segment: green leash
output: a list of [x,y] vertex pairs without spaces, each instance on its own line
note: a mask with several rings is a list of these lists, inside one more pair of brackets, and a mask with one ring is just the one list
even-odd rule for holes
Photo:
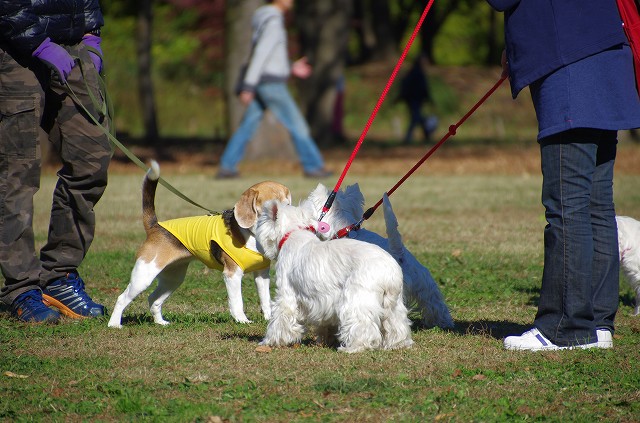
[[[95,98],[84,77],[84,71],[81,61],[77,60],[81,72],[90,98],[94,106],[102,112],[110,123],[109,126],[110,130],[104,127],[89,111],[82,103],[69,85],[65,81],[65,85],[71,98],[107,136],[110,141],[117,147],[134,163],[146,172],[150,170],[141,160],[115,137],[115,129],[112,123],[112,117],[114,113],[113,106],[108,95],[105,81],[100,74],[98,78],[99,82],[99,88],[105,100],[102,106],[99,101]],[[211,215],[219,215],[221,212],[214,211],[199,204],[191,199],[174,187],[161,176],[158,181],[170,191],[182,199],[195,206],[206,211]],[[88,49],[99,56],[98,51],[92,48]]]

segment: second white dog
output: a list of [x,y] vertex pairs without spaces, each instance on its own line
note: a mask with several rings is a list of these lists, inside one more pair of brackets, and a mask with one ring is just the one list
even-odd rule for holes
[[635,309],[633,315],[640,315],[640,221],[626,216],[617,216],[618,235],[618,239],[620,259],[620,265],[628,283],[635,292]]
[[349,239],[322,241],[315,235],[314,217],[304,209],[272,201],[266,204],[257,224],[256,237],[266,257],[276,261],[276,296],[272,305],[272,313],[262,345],[277,346],[290,345],[301,341],[307,329],[314,330],[320,343],[332,345],[336,339],[340,343],[339,351],[352,353],[372,349],[393,349],[409,347],[413,344],[407,310],[403,301],[402,271],[399,265],[388,253],[378,246]]
[[[390,204],[385,197],[384,208],[384,214],[388,239],[364,228],[348,233],[348,237],[377,245],[389,252],[400,264],[403,271],[405,302],[419,310],[422,316],[422,323],[426,327],[454,328],[454,323],[443,297],[429,270],[418,261],[415,257],[403,244],[401,235],[398,230],[398,223]],[[331,230],[322,236],[331,238],[341,229],[358,222],[363,215],[364,198],[357,183],[346,187],[345,191],[338,191],[332,206],[322,221],[330,225]],[[313,210],[317,218],[330,193],[324,185],[319,184],[300,205]]]

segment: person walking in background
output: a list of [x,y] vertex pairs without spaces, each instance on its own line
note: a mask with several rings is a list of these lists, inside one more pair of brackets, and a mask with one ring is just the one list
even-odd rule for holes
[[305,175],[309,177],[326,177],[332,174],[325,167],[321,153],[310,135],[309,127],[288,90],[286,83],[290,75],[303,79],[309,77],[313,70],[304,57],[290,65],[287,46],[287,37],[284,21],[284,13],[293,8],[293,0],[274,0],[258,8],[252,17],[252,53],[241,79],[239,90],[239,100],[247,107],[239,126],[229,141],[221,157],[217,178],[232,178],[240,176],[237,167],[244,154],[245,148],[258,127],[266,109],[269,109],[288,131],[292,139]]
[[433,105],[433,101],[425,67],[426,58],[419,56],[413,63],[410,69],[401,81],[400,88],[399,99],[405,103],[409,112],[409,123],[403,143],[407,145],[411,143],[415,127],[418,126],[422,129],[426,143],[431,140],[431,136],[437,127],[438,121],[436,116],[423,113],[423,105]]
[[504,347],[511,350],[552,350],[572,348],[613,347],[614,320],[619,302],[619,257],[613,193],[613,177],[618,130],[640,127],[640,101],[635,86],[632,54],[623,30],[615,0],[551,0],[544,2],[530,2],[515,0],[486,0],[496,9],[504,12],[506,52],[503,56],[503,70],[509,74],[513,98],[525,87],[529,86],[539,126],[538,141],[540,146],[542,175],[542,198],[547,224],[544,231],[544,266],[538,308],[532,329],[518,336],[504,338]]
[[[92,242],[95,229],[94,207],[106,189],[108,167],[113,153],[107,135],[74,104],[69,94],[71,89],[95,117],[107,125],[107,119],[101,112],[103,104],[93,104],[103,101],[99,85],[99,75],[102,65],[100,30],[104,23],[98,0],[41,1],[21,0],[0,0],[0,269],[5,280],[0,292],[0,300],[11,307],[11,314],[21,321],[54,322],[59,320],[61,314],[50,306],[71,317],[97,317],[105,314],[105,307],[92,301],[84,289],[84,283],[77,271]],[[41,150],[39,142],[43,135],[48,135],[62,162],[54,192],[47,242],[36,255],[33,224],[33,197],[40,187],[41,165]]]

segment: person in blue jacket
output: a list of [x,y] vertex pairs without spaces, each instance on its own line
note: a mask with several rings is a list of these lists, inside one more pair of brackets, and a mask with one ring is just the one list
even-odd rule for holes
[[[105,315],[105,307],[94,302],[85,291],[85,285],[77,270],[91,245],[95,230],[95,216],[94,207],[106,189],[108,168],[112,152],[107,135],[74,102],[70,95],[72,91],[96,119],[108,126],[99,78],[102,66],[101,29],[104,23],[98,0],[0,0],[0,270],[4,279],[0,292],[0,300],[11,307],[11,314],[22,322],[54,322],[60,320],[60,313],[73,318],[98,317]],[[47,137],[62,162],[53,194],[47,241],[37,254],[33,224],[34,209],[33,198],[40,186],[41,156],[40,140]]]
[[504,12],[505,53],[502,68],[508,73],[513,98],[525,87],[529,87],[537,118],[543,180],[542,197],[547,224],[544,231],[544,265],[538,310],[531,329],[518,336],[509,336],[504,339],[505,349],[535,351],[594,347],[609,348],[613,346],[614,319],[618,308],[619,261],[613,192],[613,177],[618,130],[640,127],[640,100],[635,85],[632,53],[625,36],[615,0],[486,0],[496,10]]

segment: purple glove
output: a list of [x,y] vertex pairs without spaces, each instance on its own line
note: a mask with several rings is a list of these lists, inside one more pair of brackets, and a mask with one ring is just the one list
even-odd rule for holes
[[83,36],[82,40],[85,45],[97,51],[100,54],[97,54],[90,50],[90,56],[92,60],[97,71],[100,73],[102,69],[102,58],[103,54],[100,45],[101,41],[101,37],[92,34],[88,34]]
[[67,77],[70,73],[75,64],[74,60],[64,48],[53,42],[47,37],[35,50],[32,54],[32,56],[37,58],[58,74],[60,81],[64,83]]

